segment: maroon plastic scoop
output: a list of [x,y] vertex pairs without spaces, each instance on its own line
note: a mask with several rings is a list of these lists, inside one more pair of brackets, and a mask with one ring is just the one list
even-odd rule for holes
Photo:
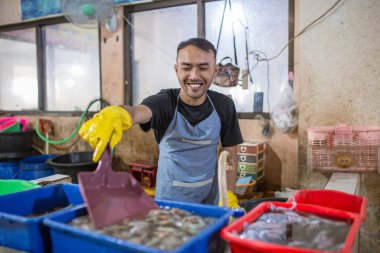
[[89,215],[96,228],[118,223],[127,218],[133,218],[144,217],[150,210],[159,208],[154,199],[147,194],[136,179],[130,174],[126,172],[114,172],[112,169],[112,163],[111,148],[107,146],[98,164],[97,169],[93,172],[80,172],[78,175],[80,190],[86,204]]

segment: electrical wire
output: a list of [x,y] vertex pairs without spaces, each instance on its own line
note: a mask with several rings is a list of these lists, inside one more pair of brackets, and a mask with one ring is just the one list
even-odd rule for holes
[[[264,58],[260,59],[256,58],[257,61],[255,65],[250,69],[248,69],[248,73],[241,77],[243,78],[246,77],[257,65],[259,61],[270,61],[280,56],[289,45],[292,42],[301,35],[305,33],[307,31],[317,22],[323,18],[335,8],[342,0],[338,0],[328,9],[321,15],[310,23],[304,28],[296,35],[288,41],[286,45],[273,57],[269,58]],[[249,61],[249,54],[254,54],[255,51],[252,51],[246,55],[246,61]]]
[[292,42],[298,37],[307,31],[310,27],[323,18],[339,4],[342,0],[338,0],[327,10],[320,16],[304,28],[296,35],[288,41],[288,42],[275,56],[265,60],[270,61],[278,57],[289,45]]
[[[288,42],[274,57],[268,58],[267,57],[265,53],[257,50],[252,51],[246,55],[246,62],[249,62],[249,54],[253,54],[256,59],[256,63],[250,70],[248,67],[248,70],[246,74],[241,76],[243,78],[250,74],[260,61],[266,61],[267,65],[267,94],[266,92],[267,98],[268,112],[270,112],[269,92],[270,88],[270,84],[269,71],[270,73],[269,61],[270,61],[280,56],[289,45],[292,42],[298,37],[305,33],[307,31],[317,22],[323,18],[335,8],[342,0],[338,0],[328,9],[321,15],[310,23],[304,28],[296,35],[288,41]],[[262,53],[265,57],[266,58],[259,57],[261,56],[260,55],[256,53]]]
[[224,3],[223,11],[222,16],[221,22],[219,30],[219,33],[217,43],[216,51],[218,51],[220,41],[222,28],[223,26],[225,14],[227,3],[228,0],[225,0]]
[[59,140],[52,140],[48,139],[44,136],[42,134],[39,130],[39,122],[37,119],[36,123],[35,130],[39,138],[46,142],[50,144],[61,144],[66,142],[72,139],[78,132],[81,126],[84,119],[88,112],[90,107],[96,102],[100,101],[102,103],[106,103],[104,104],[109,105],[109,103],[103,99],[99,98],[100,99],[95,99],[91,101],[90,102],[87,107],[85,111],[82,114],[79,121],[71,135],[69,137]]
[[137,29],[135,25],[133,25],[131,21],[123,15],[123,17],[126,22],[130,27],[136,31],[138,31],[142,36],[140,37],[144,38],[144,39],[155,47],[170,58],[175,60],[177,58],[172,56],[174,55],[172,55],[156,44],[152,42],[152,39],[148,39],[150,38],[143,32],[139,29]]

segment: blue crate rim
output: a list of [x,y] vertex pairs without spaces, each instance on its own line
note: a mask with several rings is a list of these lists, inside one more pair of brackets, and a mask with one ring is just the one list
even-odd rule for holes
[[[15,192],[7,194],[1,195],[0,198],[3,196],[6,196],[14,194],[26,194],[22,192],[37,191],[41,191],[41,189],[55,188],[58,187],[65,187],[65,185],[70,185],[67,187],[76,187],[77,184],[69,183],[60,183],[56,184],[53,184],[40,187],[24,190],[17,192]],[[26,181],[30,181],[28,180],[23,180]]]
[[[76,205],[71,207],[60,210],[55,211],[47,214],[41,215],[37,217],[27,217],[0,211],[0,220],[3,219],[7,219],[16,222],[22,222],[37,223],[41,222],[44,218],[47,218],[54,215],[65,212],[70,209],[71,209],[77,206]],[[59,183],[61,184],[56,184],[30,189],[12,193],[2,195],[0,198],[3,196],[8,196],[9,199],[9,195],[15,194],[19,195],[20,194],[26,194],[22,192],[39,191],[44,190],[48,188],[65,187],[76,187],[76,184],[64,183]]]
[[[207,227],[197,234],[195,235],[184,244],[173,251],[165,251],[146,246],[132,242],[120,239],[97,232],[89,231],[72,226],[70,226],[66,223],[61,222],[53,220],[55,217],[47,217],[43,220],[43,224],[49,227],[57,229],[61,231],[70,233],[75,232],[75,235],[93,240],[97,240],[100,239],[108,245],[119,246],[133,247],[135,249],[145,252],[179,252],[185,250],[190,247],[200,239],[198,238],[203,238],[209,234],[210,232],[214,232],[215,228],[220,229],[227,225],[228,225],[229,217],[234,216],[236,217],[241,216],[240,211],[235,211],[229,208],[213,206],[209,205],[205,205],[208,209],[212,209],[225,213],[218,218],[212,225]],[[170,203],[170,205],[174,205],[176,207],[180,206],[195,207],[198,209],[201,208],[199,204],[186,203],[174,201],[168,201],[164,200],[156,199],[157,205],[158,203],[160,207],[169,205],[164,203]],[[78,211],[86,208],[86,204],[82,204],[74,207],[70,209],[70,212]],[[59,216],[56,212],[54,216]]]
[[29,164],[45,164],[47,160],[47,159],[56,157],[59,155],[57,154],[44,154],[42,155],[37,155],[29,156],[24,158],[19,161],[20,163]]

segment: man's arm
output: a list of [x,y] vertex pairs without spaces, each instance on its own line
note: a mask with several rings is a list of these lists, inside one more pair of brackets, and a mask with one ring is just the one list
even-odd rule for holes
[[140,105],[142,104],[135,106],[131,107],[133,106],[122,105],[121,107],[128,111],[131,116],[133,125],[134,124],[138,124],[145,123],[150,121],[152,117],[152,112],[150,108],[144,105]]
[[230,155],[228,163],[232,163],[233,166],[229,168],[230,169],[226,171],[227,181],[227,190],[234,191],[237,177],[237,164],[236,157],[237,152],[236,150],[236,146],[232,146],[230,147],[226,147],[222,149],[228,151]]

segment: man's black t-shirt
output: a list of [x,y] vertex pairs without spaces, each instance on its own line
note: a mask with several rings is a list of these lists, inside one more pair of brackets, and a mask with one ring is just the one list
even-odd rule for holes
[[[157,142],[159,144],[174,116],[174,115],[178,98],[178,110],[186,119],[190,124],[194,126],[208,117],[212,113],[213,109],[209,99],[206,99],[204,103],[197,106],[186,105],[178,96],[180,89],[164,89],[155,95],[149,96],[140,103],[150,108],[153,114],[150,122],[140,124],[141,129],[148,132],[151,127],[154,131]],[[221,126],[220,139],[223,147],[228,147],[240,144],[243,141],[236,113],[235,105],[231,99],[223,94],[214,91],[208,90],[207,93],[213,104],[221,120]]]

